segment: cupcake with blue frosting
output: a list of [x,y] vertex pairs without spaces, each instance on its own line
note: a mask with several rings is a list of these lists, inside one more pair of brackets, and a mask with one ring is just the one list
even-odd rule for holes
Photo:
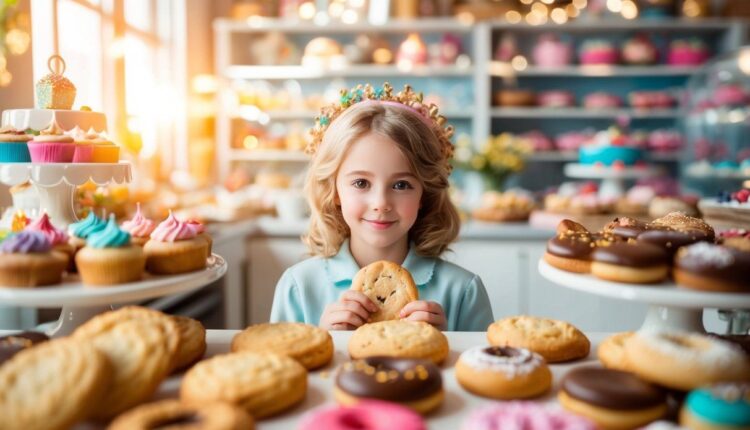
[[112,214],[104,228],[88,236],[86,246],[77,253],[75,259],[83,284],[87,286],[108,286],[137,281],[141,279],[144,271],[146,259],[142,248],[132,243],[130,234],[120,229]]
[[63,273],[67,265],[67,256],[62,253],[53,250],[50,242],[42,232],[34,231],[22,231],[4,240],[0,246],[0,287],[31,287],[57,284],[61,282]]

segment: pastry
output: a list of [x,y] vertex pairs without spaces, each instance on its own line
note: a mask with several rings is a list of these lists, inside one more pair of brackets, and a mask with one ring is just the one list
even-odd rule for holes
[[196,230],[185,223],[177,220],[170,211],[168,218],[157,226],[151,234],[150,240],[144,245],[143,249],[146,256],[146,270],[154,274],[176,274],[205,269],[207,263],[206,258],[208,251],[208,243],[202,238],[198,238]]
[[662,217],[654,220],[647,225],[647,230],[639,234],[637,238],[638,242],[643,242],[657,245],[667,252],[671,258],[677,252],[679,248],[688,245],[699,242],[713,242],[715,238],[715,233],[713,228],[701,219],[688,216],[679,212],[672,212]]
[[87,286],[102,286],[113,285],[137,281],[141,279],[145,268],[146,260],[143,249],[139,245],[130,244],[130,234],[120,229],[116,223],[114,215],[111,215],[109,221],[104,229],[90,235],[87,241],[87,245],[75,254],[76,265],[83,284]]
[[630,106],[636,109],[668,109],[674,107],[676,101],[674,97],[665,91],[631,91],[628,96]]
[[669,275],[670,260],[668,255],[661,247],[640,241],[633,243],[620,242],[601,247],[597,247],[592,254],[591,272],[594,276],[610,281],[628,283],[655,283],[663,280]]
[[495,104],[499,106],[518,107],[534,106],[536,103],[536,96],[533,91],[521,89],[512,89],[508,88],[496,92],[494,96]]
[[68,256],[62,253],[53,250],[51,245],[43,233],[36,231],[23,231],[4,240],[0,246],[0,286],[9,287],[31,287],[57,284],[61,282],[63,273],[68,264]]
[[32,163],[69,163],[73,161],[75,150],[75,146],[73,138],[63,133],[63,131],[55,122],[46,129],[41,131],[40,134],[27,143]]
[[750,293],[750,252],[719,245],[715,245],[705,242],[700,242],[679,249],[675,257],[674,278],[680,286],[701,291]]
[[595,92],[586,95],[583,99],[583,106],[588,109],[592,109],[596,110],[601,109],[613,109],[621,107],[623,104],[622,100],[619,96],[605,92]]
[[541,35],[533,49],[532,56],[534,63],[540,67],[549,68],[561,67],[569,65],[572,61],[573,51],[570,44],[561,40],[557,34],[551,33]]
[[346,363],[338,370],[335,383],[334,395],[338,403],[344,405],[353,405],[364,399],[376,399],[400,404],[422,414],[426,414],[439,407],[442,403],[444,396],[441,373],[439,368],[429,360],[386,357],[370,357]]
[[580,63],[583,65],[613,65],[619,63],[619,51],[609,42],[602,39],[593,39],[591,40],[587,40],[583,43],[579,57]]
[[401,309],[407,304],[418,299],[418,291],[410,273],[400,265],[388,261],[382,260],[370,264],[360,269],[353,279],[351,286],[352,290],[360,292],[369,297],[371,301],[379,307],[378,311],[370,314],[368,322],[374,322],[399,319]]
[[618,217],[603,227],[603,232],[610,234],[614,236],[625,240],[632,239],[636,239],[638,235],[647,230],[647,223],[628,217]]
[[366,324],[356,329],[349,341],[348,350],[351,358],[357,359],[375,356],[386,356],[404,358],[422,358],[431,360],[437,364],[443,363],[450,350],[446,336],[431,325],[424,322],[413,322],[402,320],[392,320]]
[[394,429],[405,430],[427,430],[422,417],[411,409],[389,402],[373,400],[363,400],[353,405],[343,406],[325,406],[311,411],[304,415],[298,428],[300,430],[349,430],[356,429],[379,430],[390,430]]
[[[30,223],[25,228],[30,231],[38,231],[45,235],[45,236],[52,246],[52,250],[60,252],[72,259],[75,253],[73,246],[68,243],[69,239],[68,235],[63,231],[54,227],[50,221],[46,212],[44,212],[38,219]],[[68,267],[73,263],[71,262]]]
[[550,389],[552,381],[552,375],[547,365],[541,356],[526,349],[509,347],[489,346],[491,347],[480,346],[469,349],[461,354],[456,365],[455,371],[458,382],[467,390],[480,396],[498,399],[518,399],[536,397],[546,392]]
[[132,243],[137,245],[142,246],[149,240],[151,234],[156,227],[156,223],[154,221],[144,217],[141,211],[140,203],[137,203],[137,207],[136,212],[132,219],[122,223],[121,228],[130,234]]
[[744,106],[750,98],[750,94],[746,91],[742,85],[728,83],[730,84],[721,84],[714,89],[713,98],[714,103],[719,106],[727,106],[731,107]]
[[695,217],[698,216],[698,211],[695,204],[693,204],[683,199],[675,197],[657,196],[649,203],[649,216],[652,218],[660,218],[674,212],[680,212],[687,216]]
[[599,429],[594,423],[585,418],[570,413],[558,408],[554,408],[540,403],[528,401],[513,401],[509,402],[498,402],[480,407],[472,412],[461,426],[461,430],[490,430],[523,429],[574,430],[595,430]]
[[92,163],[94,142],[88,138],[90,136],[77,126],[67,134],[73,136],[75,147],[73,161],[75,163]]
[[333,355],[333,342],[331,336],[327,331],[308,324],[292,322],[281,322],[277,323],[268,323],[253,325],[234,336],[231,346],[231,352],[249,351],[258,352],[271,352],[286,355],[296,360],[308,370],[319,368],[329,363]]
[[682,407],[680,414],[680,424],[690,429],[713,430],[733,430],[750,428],[750,383],[722,383],[694,390],[689,393]]
[[580,330],[567,322],[528,316],[517,316],[502,319],[495,322],[488,327],[487,336],[488,342],[494,346],[507,346],[528,349],[540,355],[551,363],[569,361],[588,357],[590,348],[590,341]]
[[150,430],[159,428],[164,429],[181,429],[186,430],[190,429],[231,430],[254,430],[254,422],[251,416],[242,409],[227,403],[217,402],[201,405],[187,405],[177,400],[168,399],[139,406],[119,416],[108,426],[108,430]]
[[173,367],[175,372],[189,367],[201,359],[206,351],[206,330],[200,321],[191,318],[180,316],[169,316],[178,326],[180,342],[177,350]]
[[548,241],[545,253],[543,257],[547,263],[559,269],[576,273],[589,273],[591,269],[591,255],[596,246],[597,237],[588,231],[584,226],[571,220],[565,219],[558,224],[556,236]]
[[617,333],[606,338],[599,346],[597,350],[597,356],[602,364],[607,368],[625,371],[629,371],[624,347],[625,341],[633,335],[633,332],[624,332],[620,333]]
[[68,226],[68,230],[70,238],[70,243],[74,248],[76,252],[85,246],[86,240],[91,234],[106,228],[106,221],[98,218],[94,212],[90,211],[87,216],[83,220],[73,223]]
[[743,229],[731,229],[720,232],[719,243],[727,247],[733,248],[741,251],[750,252],[750,231]]
[[38,332],[22,332],[0,337],[0,366],[19,352],[49,339],[45,334]]
[[31,161],[27,143],[33,136],[17,130],[11,127],[3,127],[0,131],[0,162],[5,163],[27,163]]
[[495,222],[510,222],[527,220],[535,206],[532,198],[524,194],[510,191],[503,193],[492,191],[484,193],[480,207],[476,208],[472,214],[474,218],[482,221]]
[[575,97],[572,92],[564,90],[550,90],[548,91],[540,92],[537,97],[537,102],[540,107],[555,108],[562,108],[575,106]]
[[103,136],[94,134],[90,134],[86,137],[92,140],[93,146],[91,160],[94,163],[117,163],[119,160],[120,147]]

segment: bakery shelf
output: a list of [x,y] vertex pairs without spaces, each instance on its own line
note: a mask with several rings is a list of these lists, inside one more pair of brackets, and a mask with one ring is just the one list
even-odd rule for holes
[[[578,160],[578,151],[539,151],[531,154],[527,157],[527,160],[533,162],[572,162]],[[661,162],[678,162],[680,159],[680,154],[675,152],[668,153],[650,152],[646,152],[646,159],[650,161]]]
[[[262,112],[268,115],[269,120],[274,121],[288,121],[303,120],[312,121],[315,117],[319,115],[319,111],[309,110],[270,110]],[[449,109],[447,110],[440,110],[440,114],[450,119],[470,119],[474,117],[474,112],[471,110],[465,110],[461,111],[453,109]],[[251,118],[246,118],[239,114],[238,112],[231,116],[236,119],[256,120]]]
[[471,77],[475,71],[473,66],[462,67],[458,66],[416,66],[409,68],[403,68],[391,65],[352,65],[341,67],[276,66],[230,65],[224,69],[223,74],[226,78],[252,80],[260,79],[269,80],[298,79],[328,79],[336,77],[375,77],[380,78],[403,77]]
[[724,31],[736,24],[744,24],[743,20],[709,19],[679,19],[645,20],[609,19],[598,19],[596,20],[584,20],[572,21],[563,25],[550,22],[539,25],[531,25],[527,23],[510,23],[506,21],[493,21],[489,23],[493,30],[514,31],[542,32],[559,31],[569,33],[625,32],[629,31],[640,32],[644,31],[675,32],[693,31],[708,32],[719,32]]
[[494,77],[620,77],[663,77],[688,76],[700,69],[700,66],[671,66],[665,65],[643,66],[578,65],[552,68],[548,67],[529,66],[522,70],[516,70],[508,62],[492,61],[489,65],[489,74]]
[[241,161],[256,161],[260,162],[267,161],[291,162],[306,163],[310,161],[310,157],[302,151],[280,150],[253,150],[233,149],[230,156],[232,160]]
[[357,34],[365,32],[392,33],[409,33],[413,32],[428,33],[438,33],[451,32],[468,33],[473,30],[473,21],[445,18],[406,20],[390,20],[382,25],[378,25],[362,22],[347,25],[341,23],[320,25],[310,22],[283,21],[258,17],[254,17],[246,20],[218,19],[214,22],[214,30],[241,33],[249,33],[275,31],[280,31],[285,33],[314,34],[324,33],[329,34]]
[[681,112],[679,109],[660,109],[644,110],[627,108],[615,109],[589,109],[578,107],[556,108],[530,107],[499,107],[492,109],[490,113],[493,118],[522,118],[577,119],[614,119],[620,117],[628,117],[634,119],[652,118],[665,119],[673,119],[679,117]]

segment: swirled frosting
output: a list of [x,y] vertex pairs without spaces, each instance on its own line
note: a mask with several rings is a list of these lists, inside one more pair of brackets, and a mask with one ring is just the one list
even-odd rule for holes
[[50,251],[51,245],[49,241],[42,232],[34,231],[23,231],[3,241],[0,250],[4,253],[41,253]]
[[186,221],[186,224],[195,230],[196,234],[201,234],[206,231],[205,230],[205,226],[201,223],[199,221],[190,219]]
[[66,143],[71,143],[74,141],[73,137],[65,134],[63,129],[56,123],[58,122],[53,122],[48,128],[41,131],[38,136],[34,137],[33,142],[43,142]]
[[36,220],[29,224],[26,228],[26,230],[33,231],[37,231],[43,233],[53,247],[60,244],[67,243],[68,239],[68,235],[63,231],[54,227],[50,221],[46,211]]
[[91,234],[87,241],[87,246],[94,248],[115,248],[125,246],[130,244],[130,234],[127,232],[120,229],[116,223],[114,215],[111,215],[104,229]]
[[170,211],[168,218],[159,224],[151,234],[151,239],[162,242],[173,242],[181,240],[193,239],[197,234],[196,230],[187,223],[177,220]]
[[142,214],[140,207],[140,202],[137,205],[137,211],[131,220],[123,222],[121,228],[130,233],[133,237],[146,238],[153,232],[156,227],[156,223],[149,219],[145,218]]
[[84,220],[69,225],[69,230],[70,234],[79,238],[86,239],[92,234],[105,228],[106,222],[97,217],[92,210]]

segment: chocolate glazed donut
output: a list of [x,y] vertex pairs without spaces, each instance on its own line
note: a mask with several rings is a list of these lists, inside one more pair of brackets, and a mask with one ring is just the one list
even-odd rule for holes
[[396,402],[409,402],[421,400],[442,390],[442,377],[438,367],[428,360],[385,357],[371,357],[345,364],[337,375],[336,382],[337,387],[351,396],[377,399]]

